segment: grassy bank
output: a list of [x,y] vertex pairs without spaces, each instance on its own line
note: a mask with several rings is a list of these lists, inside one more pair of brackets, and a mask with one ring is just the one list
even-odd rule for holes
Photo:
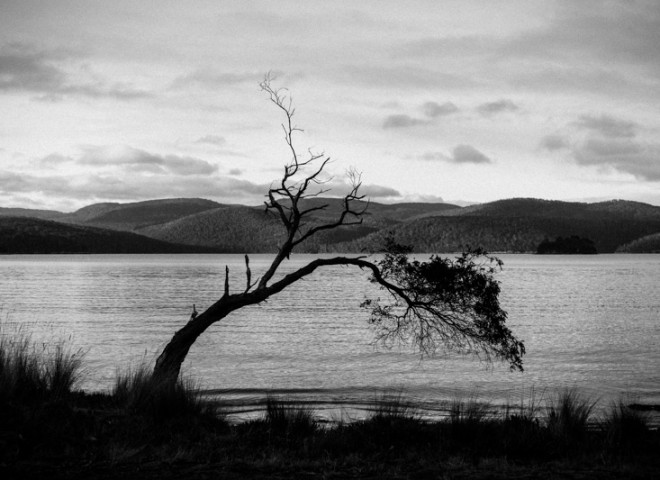
[[5,478],[274,478],[649,478],[660,469],[660,433],[650,428],[643,414],[621,403],[610,406],[606,413],[595,417],[594,404],[572,389],[545,397],[542,409],[537,402],[514,406],[497,415],[476,400],[454,401],[447,419],[434,422],[423,421],[403,394],[375,399],[368,419],[329,426],[317,422],[313,410],[277,398],[267,398],[263,417],[231,426],[213,404],[201,400],[194,383],[182,382],[173,387],[152,380],[145,366],[118,374],[113,391],[106,394],[87,394],[76,389],[83,363],[80,355],[61,346],[37,350],[26,335],[0,338],[0,477]]

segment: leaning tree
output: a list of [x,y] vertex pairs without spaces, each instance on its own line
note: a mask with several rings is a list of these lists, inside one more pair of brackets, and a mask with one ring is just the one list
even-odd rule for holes
[[288,90],[273,88],[271,76],[266,76],[260,87],[284,116],[282,127],[291,158],[284,168],[282,178],[267,191],[265,205],[267,213],[275,213],[285,230],[285,235],[271,264],[261,277],[253,280],[248,258],[245,254],[245,287],[238,293],[230,293],[229,270],[225,269],[224,294],[201,314],[194,310],[189,322],[176,332],[157,359],[153,373],[154,377],[167,382],[176,382],[182,365],[192,345],[205,330],[238,309],[260,303],[321,268],[337,265],[354,266],[370,273],[370,281],[378,284],[385,294],[383,298],[365,300],[361,305],[370,311],[370,321],[376,328],[376,338],[387,344],[403,342],[415,345],[424,354],[433,354],[439,348],[506,361],[512,370],[522,370],[523,343],[516,338],[505,324],[507,316],[498,299],[500,288],[493,275],[501,266],[501,262],[480,250],[467,251],[453,260],[433,255],[425,263],[410,258],[411,248],[396,244],[392,239],[386,240],[380,259],[371,260],[366,256],[339,256],[331,258],[318,258],[279,279],[274,279],[279,268],[299,245],[317,234],[342,227],[361,224],[368,204],[360,193],[361,177],[354,171],[349,172],[350,190],[342,199],[342,208],[334,220],[323,224],[314,214],[329,208],[329,204],[304,201],[326,193],[321,176],[330,159],[326,156],[309,151],[303,158],[294,145],[294,136],[301,131],[293,122],[295,111]]

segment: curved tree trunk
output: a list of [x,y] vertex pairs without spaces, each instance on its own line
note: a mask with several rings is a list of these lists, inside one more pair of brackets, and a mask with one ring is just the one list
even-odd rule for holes
[[177,331],[157,359],[153,373],[154,377],[164,381],[176,382],[180,373],[181,366],[187,355],[191,347],[197,339],[213,322],[205,321],[201,316],[192,319],[184,327]]
[[211,325],[224,318],[232,312],[245,306],[261,302],[268,296],[256,290],[255,292],[233,295],[226,294],[203,313],[193,318],[183,327],[176,332],[157,359],[154,367],[153,376],[162,381],[175,383],[180,373],[181,367],[190,349],[200,335],[206,331]]
[[316,259],[303,267],[287,275],[271,285],[260,285],[254,290],[236,294],[229,294],[226,287],[224,295],[220,299],[201,314],[191,319],[186,325],[176,332],[157,359],[153,373],[153,377],[163,381],[175,383],[180,373],[181,367],[190,349],[200,335],[213,324],[222,319],[234,311],[249,305],[258,304],[314,271],[319,267],[333,265],[353,265],[365,269],[371,270],[376,280],[390,288],[397,288],[383,281],[376,266],[360,258],[335,257],[326,259]]

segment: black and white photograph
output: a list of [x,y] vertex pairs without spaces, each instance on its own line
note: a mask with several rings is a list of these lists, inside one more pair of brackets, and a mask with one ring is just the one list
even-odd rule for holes
[[0,477],[8,479],[520,479],[652,479],[660,475],[660,4],[654,0],[305,0],[152,0],[0,0]]

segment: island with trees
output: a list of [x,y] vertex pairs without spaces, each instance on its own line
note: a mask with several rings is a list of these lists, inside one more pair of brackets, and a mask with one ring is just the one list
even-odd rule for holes
[[546,239],[541,242],[537,248],[537,254],[566,254],[589,255],[598,254],[594,241],[574,235],[568,237],[558,237],[553,241]]

